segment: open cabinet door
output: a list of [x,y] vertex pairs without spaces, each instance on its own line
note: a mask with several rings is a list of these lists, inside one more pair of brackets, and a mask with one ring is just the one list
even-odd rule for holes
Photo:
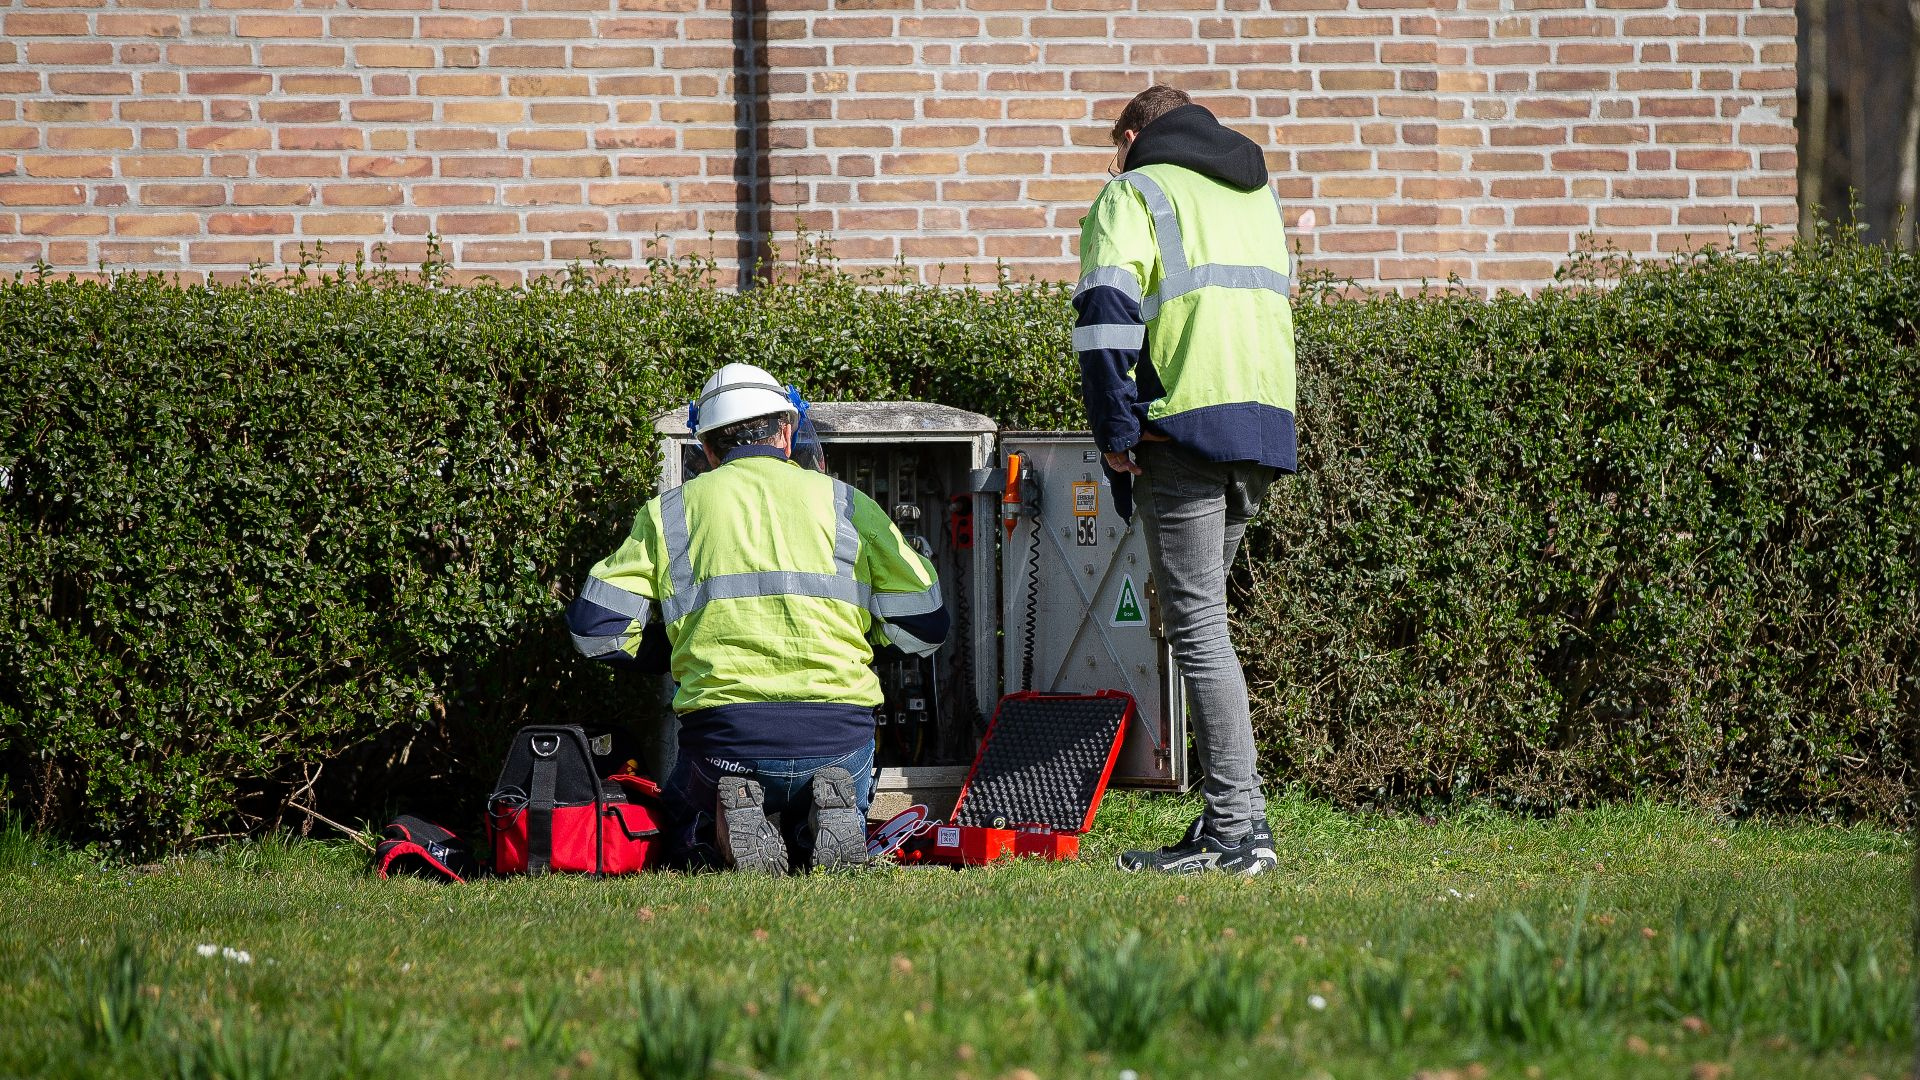
[[1184,694],[1159,622],[1144,535],[1137,516],[1128,524],[1116,511],[1090,432],[1008,432],[999,437],[1002,477],[1012,454],[1022,459],[1018,509],[999,532],[1003,692],[1032,691],[1083,694],[1105,689],[1125,691],[1136,702],[1111,779],[1117,785],[1184,789],[1189,781]]

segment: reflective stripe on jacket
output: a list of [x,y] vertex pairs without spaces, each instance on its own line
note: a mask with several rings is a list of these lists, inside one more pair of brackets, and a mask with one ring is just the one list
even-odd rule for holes
[[1178,165],[1154,164],[1123,174],[1104,188],[1083,223],[1074,346],[1081,359],[1084,391],[1097,438],[1104,450],[1129,450],[1145,423],[1201,456],[1218,461],[1254,461],[1291,471],[1295,464],[1295,364],[1290,302],[1291,267],[1277,198],[1267,186],[1244,192]]
[[575,643],[586,656],[632,655],[656,605],[671,645],[671,671],[678,685],[672,707],[681,714],[715,706],[759,702],[836,702],[872,707],[882,701],[878,680],[869,667],[877,643],[924,655],[934,649],[887,621],[936,611],[942,603],[935,571],[907,542],[877,503],[848,485],[775,456],[740,456],[650,501],[641,511],[625,544],[591,570],[580,599],[616,616],[589,627],[574,619]]

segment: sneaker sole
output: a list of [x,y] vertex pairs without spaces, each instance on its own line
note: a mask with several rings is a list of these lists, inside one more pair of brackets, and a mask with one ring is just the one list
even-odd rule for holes
[[812,826],[815,838],[813,865],[819,869],[833,869],[863,865],[868,862],[865,821],[859,812],[854,780],[846,770],[836,767],[819,770],[812,779]]
[[763,808],[764,791],[757,781],[731,777],[722,779],[718,787],[718,814],[716,837],[726,862],[737,870],[777,875],[787,873],[789,863],[785,846],[778,832],[766,818]]

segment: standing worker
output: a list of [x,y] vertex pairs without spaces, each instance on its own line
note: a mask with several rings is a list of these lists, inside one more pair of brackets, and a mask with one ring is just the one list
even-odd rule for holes
[[670,652],[680,753],[664,788],[670,845],[691,866],[723,864],[770,873],[864,862],[876,708],[883,698],[872,664],[875,647],[923,657],[937,650],[949,631],[935,571],[868,496],[835,479],[789,461],[798,419],[798,395],[755,366],[730,363],[706,381],[690,422],[712,468],[644,505],[622,547],[595,566],[566,616],[577,647],[589,657],[633,664],[650,652]]
[[1139,507],[1167,638],[1184,677],[1203,776],[1204,811],[1177,843],[1157,851],[1128,851],[1118,858],[1122,870],[1182,873],[1215,870],[1252,876],[1277,863],[1257,766],[1244,673],[1230,640],[1226,602],[1228,574],[1244,532],[1277,472],[1294,472],[1296,462],[1294,341],[1289,299],[1290,268],[1280,210],[1260,148],[1173,87],[1155,85],[1131,99],[1111,131],[1116,150],[1109,181],[1083,221],[1073,343],[1079,358],[1084,400],[1122,514]]

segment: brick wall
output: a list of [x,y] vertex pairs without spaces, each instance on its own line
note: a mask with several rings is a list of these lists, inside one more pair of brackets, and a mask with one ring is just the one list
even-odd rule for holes
[[1071,278],[1078,217],[1104,178],[1111,117],[1149,79],[1179,85],[1265,146],[1291,219],[1311,209],[1318,227],[1296,234],[1308,262],[1364,282],[1404,287],[1454,274],[1478,288],[1540,284],[1586,231],[1628,250],[1659,253],[1726,237],[1728,222],[1791,227],[1794,215],[1794,26],[1791,0],[452,0],[0,0],[0,268],[155,268],[197,278],[292,262],[320,243],[328,263],[363,255],[416,264],[433,232],[459,273],[517,280],[593,254],[636,260],[656,235],[669,253],[708,253],[729,273],[772,232],[790,237],[796,222],[827,235],[847,263],[907,263],[929,280],[991,279],[1002,261],[1018,275]]

